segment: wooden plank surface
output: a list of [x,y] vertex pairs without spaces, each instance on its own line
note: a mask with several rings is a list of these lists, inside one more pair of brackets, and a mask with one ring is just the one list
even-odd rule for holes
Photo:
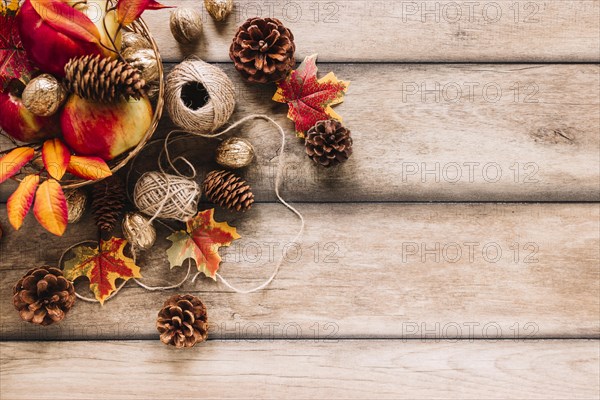
[[197,8],[203,11],[204,30],[200,43],[192,46],[182,46],[173,39],[167,22],[170,10],[144,13],[144,17],[157,41],[163,57],[169,61],[178,61],[192,53],[208,61],[229,61],[228,49],[237,27],[250,16],[277,17],[295,34],[298,58],[318,52],[324,61],[343,62],[518,62],[526,61],[541,62],[595,62],[599,60],[600,35],[598,21],[600,17],[600,3],[596,0],[545,0],[523,1],[501,0],[472,2],[443,0],[403,1],[388,0],[380,1],[363,0],[333,1],[328,0],[262,1],[235,1],[234,12],[225,23],[216,23],[208,15],[200,2],[189,0],[165,0],[165,4]]
[[4,399],[62,399],[66,398],[113,399],[163,398],[172,399],[224,398],[228,399],[251,398],[410,399],[420,398],[467,399],[593,399],[599,397],[599,346],[597,341],[577,340],[517,342],[509,340],[490,343],[485,341],[435,342],[379,340],[361,341],[329,341],[285,341],[209,341],[192,350],[179,351],[168,348],[159,342],[7,342],[0,344],[2,354],[0,396]]
[[[286,118],[286,106],[270,101],[274,88],[270,86],[248,86],[243,84],[232,66],[221,64],[235,83],[239,101],[232,122],[253,113],[264,113],[276,119],[289,132],[283,178],[285,198],[295,201],[600,201],[600,67],[596,65],[413,65],[366,64],[348,65],[321,64],[322,74],[332,69],[340,78],[352,80],[346,101],[336,108],[353,133],[355,153],[346,165],[329,170],[316,166],[306,157],[302,143],[293,136],[293,123]],[[240,128],[238,133],[252,140],[257,151],[257,161],[243,173],[251,184],[258,201],[274,201],[273,185],[280,143],[277,132],[263,122],[256,122]],[[173,151],[186,156],[195,162],[201,177],[217,166],[212,159],[217,141],[195,138],[173,145]],[[155,145],[146,149],[136,168],[139,172],[156,168],[156,155],[160,146]],[[173,127],[165,117],[154,137],[163,137]],[[4,183],[0,189],[0,199],[6,199],[14,187]],[[460,100],[451,100],[461,93]]]
[[[600,333],[599,258],[600,206],[596,204],[478,204],[296,204],[307,220],[306,231],[299,246],[289,244],[299,222],[281,205],[259,204],[243,216],[218,213],[217,220],[228,220],[244,238],[223,252],[221,274],[241,288],[254,287],[267,278],[286,245],[290,252],[275,281],[265,290],[250,295],[233,294],[221,284],[204,279],[194,284],[189,282],[177,292],[194,292],[207,303],[212,337],[234,339],[244,337],[293,339],[318,337],[393,338],[415,337],[548,338],[598,337]],[[79,301],[66,319],[59,325],[41,329],[20,321],[11,304],[11,288],[21,275],[31,267],[46,263],[55,264],[64,248],[83,239],[95,237],[93,223],[88,219],[69,228],[62,240],[45,233],[29,218],[19,234],[9,233],[0,246],[0,320],[2,339],[24,340],[123,339],[156,338],[155,318],[162,302],[173,293],[150,292],[135,286],[128,286],[104,307]],[[165,252],[170,242],[162,239],[140,261],[147,285],[164,285],[163,278],[175,283],[186,274],[182,267],[169,272]],[[158,237],[165,238],[169,233],[162,228]],[[3,208],[0,220],[6,222]]]

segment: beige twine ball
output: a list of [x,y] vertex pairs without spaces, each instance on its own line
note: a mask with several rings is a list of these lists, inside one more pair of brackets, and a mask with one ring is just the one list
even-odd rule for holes
[[186,221],[196,215],[197,211],[197,206],[201,193],[199,186],[195,181],[183,177],[162,173],[163,172],[152,171],[144,174],[140,177],[135,186],[134,193],[134,203],[140,212],[154,218],[173,219],[181,221]]
[[[172,121],[182,129],[197,134],[209,134],[220,128],[230,119],[235,107],[235,91],[233,83],[225,73],[219,68],[200,60],[186,60],[175,67],[169,75],[166,82],[165,98],[166,106]],[[207,91],[206,102],[201,108],[194,109],[187,106],[182,97],[182,91],[186,85],[201,85]]]

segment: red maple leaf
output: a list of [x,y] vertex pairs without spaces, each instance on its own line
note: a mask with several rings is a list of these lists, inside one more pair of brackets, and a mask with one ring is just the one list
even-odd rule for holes
[[319,121],[333,118],[341,121],[342,119],[330,106],[342,103],[350,82],[338,80],[332,72],[320,79],[317,78],[316,54],[305,58],[299,68],[291,72],[283,81],[279,82],[277,91],[273,97],[274,101],[289,104],[288,118],[295,122],[296,133],[300,137],[304,137],[305,132],[312,127]]
[[16,16],[18,9],[18,1],[14,0],[8,5],[3,1],[0,5],[0,90],[4,90],[8,84],[13,79],[21,80],[24,84],[28,81],[34,68],[25,51],[22,45],[16,21]]
[[190,258],[194,260],[199,271],[204,273],[208,277],[216,280],[216,273],[219,268],[221,258],[218,251],[221,246],[229,246],[233,240],[240,238],[235,229],[224,222],[217,222],[213,219],[214,209],[210,209],[198,213],[195,217],[188,221],[186,231],[178,231],[166,238],[174,243],[167,251],[169,261],[172,268],[176,266],[181,266],[186,259]]
[[141,278],[140,269],[132,259],[124,255],[123,251],[128,241],[122,239],[113,237],[106,241],[101,241],[100,245],[100,249],[84,246],[79,246],[73,249],[75,256],[74,258],[65,262],[64,267],[64,274],[67,279],[73,281],[79,277],[84,276],[88,278],[90,282],[90,288],[102,305],[106,299],[116,288],[116,279],[128,280],[131,278]]

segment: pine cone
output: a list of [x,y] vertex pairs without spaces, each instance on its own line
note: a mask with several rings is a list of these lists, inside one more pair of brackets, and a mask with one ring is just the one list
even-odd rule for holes
[[353,142],[350,131],[342,125],[339,121],[331,119],[317,122],[318,123],[307,131],[305,144],[307,155],[316,163],[328,167],[336,165],[346,161],[352,153],[352,146]]
[[199,298],[192,295],[173,295],[164,303],[163,307],[159,312],[156,324],[158,330],[160,334],[160,340],[167,345],[172,345],[178,348],[187,347],[192,347],[197,343],[205,341],[208,335],[208,330],[207,313],[206,308]]
[[113,175],[95,184],[92,189],[92,200],[91,207],[98,227],[101,231],[112,232],[114,228],[121,218],[126,199],[126,194],[124,185],[121,179],[117,175]]
[[62,271],[57,268],[46,266],[29,270],[17,283],[13,289],[13,303],[23,320],[32,323],[42,325],[49,325],[61,321],[72,307],[75,301],[75,290],[73,284],[63,276]]
[[127,99],[131,98],[138,99],[145,93],[143,89],[146,84],[139,71],[121,60],[98,55],[94,56],[90,55],[69,60],[71,61],[65,66],[65,73],[64,86],[71,92],[81,97],[92,101],[105,102],[115,102],[123,97]]
[[225,170],[215,170],[208,174],[204,181],[204,192],[209,201],[229,209],[239,211],[245,211],[249,209],[254,201],[254,196],[249,185],[242,179],[233,173]]
[[240,26],[230,47],[230,57],[234,62],[236,68],[246,80],[250,82],[263,83],[274,82],[284,79],[295,64],[294,54],[295,50],[294,37],[291,31],[282,24],[277,18],[256,18],[249,19]]

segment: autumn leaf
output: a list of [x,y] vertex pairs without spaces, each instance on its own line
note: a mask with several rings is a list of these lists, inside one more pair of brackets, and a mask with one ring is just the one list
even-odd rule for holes
[[141,278],[140,268],[135,264],[134,260],[124,255],[124,249],[127,243],[125,239],[112,237],[107,241],[101,241],[100,248],[96,247],[80,246],[73,249],[75,256],[74,258],[65,262],[63,271],[66,278],[72,281],[80,277],[84,276],[88,278],[90,283],[90,288],[98,301],[102,304],[113,293],[116,288],[116,279],[122,279],[126,281],[132,278]]
[[127,25],[138,19],[145,10],[156,10],[164,8],[171,8],[170,6],[166,6],[159,3],[154,0],[119,0],[117,6],[117,19],[120,24]]
[[60,184],[54,179],[48,179],[39,186],[36,193],[34,205],[34,214],[39,223],[48,231],[58,236],[62,236],[67,227],[68,213],[66,200]]
[[16,0],[11,0],[10,3],[0,2],[0,90],[4,90],[8,84],[13,79],[17,79],[25,83],[29,80],[34,67],[27,55],[22,45],[16,21],[16,15],[19,8],[19,2]]
[[98,157],[87,157],[71,155],[69,163],[67,167],[68,172],[80,178],[88,180],[97,180],[105,178],[112,175],[112,173],[109,167],[104,160]]
[[30,0],[32,6],[42,20],[58,33],[63,34],[72,40],[93,43],[100,43],[100,33],[94,22],[82,12],[70,6],[68,3],[61,0]]
[[39,175],[27,175],[21,182],[18,187],[9,198],[7,202],[7,210],[9,222],[15,230],[19,230],[26,216],[30,209],[34,199],[35,193],[39,184]]
[[179,231],[172,234],[167,239],[173,242],[172,246],[166,251],[171,268],[177,266],[181,266],[186,259],[192,258],[196,263],[199,272],[203,272],[206,276],[216,280],[216,273],[219,268],[221,258],[218,251],[221,246],[229,246],[233,240],[240,238],[235,228],[230,226],[225,222],[217,222],[213,219],[214,209],[210,209],[198,213],[195,217],[189,220],[186,225],[186,231]]
[[69,149],[65,146],[60,139],[51,139],[44,142],[42,149],[42,157],[44,165],[50,176],[59,181],[64,175],[70,162],[71,155]]
[[332,71],[321,79],[317,79],[316,53],[305,58],[299,68],[293,71],[282,81],[277,84],[278,88],[272,99],[277,102],[287,103],[289,107],[288,118],[295,122],[296,135],[301,138],[305,137],[305,132],[321,120],[334,119],[341,121],[343,120],[330,106],[342,103],[350,82],[338,80]]
[[18,173],[23,166],[33,159],[35,152],[33,148],[27,147],[21,147],[14,149],[0,158],[0,184]]

